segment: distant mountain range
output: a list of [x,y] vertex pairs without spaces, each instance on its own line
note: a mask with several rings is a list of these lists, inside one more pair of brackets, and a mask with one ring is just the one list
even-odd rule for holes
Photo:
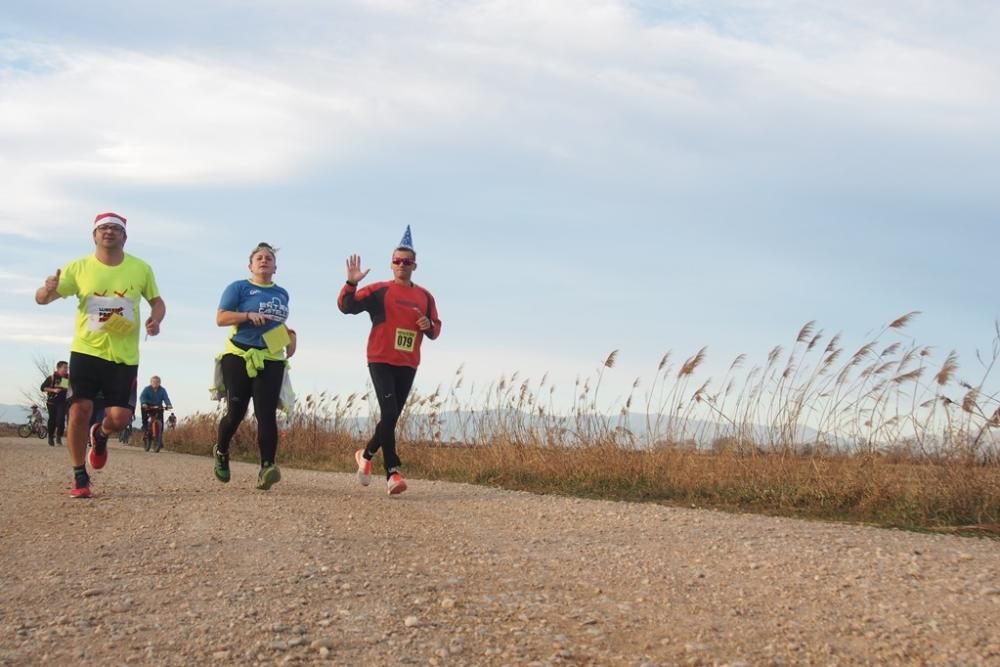
[[20,405],[0,404],[0,423],[21,423],[27,420],[30,409]]
[[[419,439],[438,439],[443,442],[474,441],[477,434],[495,434],[506,430],[523,434],[527,428],[538,434],[544,430],[540,417],[523,412],[491,410],[473,412],[442,411],[432,424],[429,415],[418,413],[404,415],[402,436]],[[647,444],[653,432],[658,440],[666,437],[668,426],[663,416],[651,415],[630,412],[626,417],[589,415],[577,419],[570,417],[561,420],[547,416],[544,423],[554,430],[567,429],[562,435],[571,441],[570,433],[578,429],[591,433],[613,431],[623,428],[628,430],[638,445]],[[683,439],[700,447],[709,446],[714,437],[730,435],[732,431],[717,423],[692,419],[683,427]],[[0,404],[0,422],[20,424],[26,420],[30,410],[22,405]],[[367,437],[374,424],[368,417],[345,418],[341,425],[359,437]],[[816,441],[818,434],[816,430],[805,426],[796,435],[803,442]],[[755,426],[749,435],[760,442],[767,442],[769,434],[767,428]],[[681,424],[675,424],[672,435],[677,439],[681,434]],[[438,438],[432,437],[439,432]]]
[[[669,439],[700,447],[710,446],[715,438],[733,437],[735,428],[722,423],[691,418],[684,423],[677,419],[672,425],[665,415],[647,415],[643,413],[629,413],[625,415],[585,415],[578,418],[572,416],[561,418],[548,416],[544,420],[536,415],[512,410],[487,410],[478,412],[456,411],[444,411],[437,414],[433,424],[429,415],[419,413],[403,416],[404,436],[429,439],[436,433],[441,434],[436,439],[446,442],[455,441],[474,441],[477,434],[494,434],[505,431],[524,435],[527,430],[539,435],[547,429],[558,439],[574,440],[574,434],[589,440],[588,434],[617,433],[622,444],[631,440],[637,446],[647,445],[650,440],[663,441]],[[816,429],[802,425],[795,432],[796,442],[809,443],[821,440],[846,444],[828,435],[822,439]],[[768,428],[760,425],[752,425],[743,435],[761,443],[768,443],[777,435]],[[371,423],[367,418],[347,420],[347,428],[361,433],[371,429]]]

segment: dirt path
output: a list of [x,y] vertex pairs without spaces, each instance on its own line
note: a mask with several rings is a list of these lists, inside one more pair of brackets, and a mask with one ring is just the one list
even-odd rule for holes
[[94,476],[95,499],[70,500],[67,453],[36,440],[0,439],[0,584],[0,664],[378,664],[505,665],[842,664],[865,663],[1000,664],[1000,546],[998,542],[696,510],[539,496],[464,485],[413,480],[410,492],[388,498],[381,483],[360,489],[351,475],[290,470],[269,494],[253,490],[255,468],[235,463],[229,486],[213,481],[210,459],[112,446],[109,465]]

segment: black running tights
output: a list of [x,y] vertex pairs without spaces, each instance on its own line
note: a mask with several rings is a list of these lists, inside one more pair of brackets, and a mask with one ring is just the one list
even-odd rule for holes
[[227,398],[227,411],[218,424],[218,446],[220,451],[228,453],[230,443],[245,415],[252,397],[258,432],[258,445],[262,464],[266,462],[274,464],[278,441],[276,413],[280,391],[284,379],[285,361],[265,361],[264,366],[253,379],[248,376],[244,358],[233,354],[225,354],[221,360],[223,377]]
[[380,418],[373,436],[366,446],[367,459],[371,457],[381,448],[383,452],[383,459],[387,479],[391,473],[399,470],[401,462],[396,451],[395,429],[413,383],[416,372],[416,368],[379,363],[369,363],[369,369],[374,389],[380,408]]

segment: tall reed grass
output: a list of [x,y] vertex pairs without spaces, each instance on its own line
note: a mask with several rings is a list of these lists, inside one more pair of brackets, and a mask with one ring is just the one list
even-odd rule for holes
[[[708,358],[706,347],[675,362],[673,352],[664,352],[648,384],[636,377],[629,393],[608,409],[600,397],[602,379],[615,368],[618,351],[611,352],[590,376],[575,380],[568,400],[544,374],[537,381],[513,372],[481,388],[466,383],[463,367],[458,368],[449,387],[412,393],[398,428],[398,439],[408,474],[537,491],[620,499],[664,502],[871,522],[910,528],[939,529],[961,527],[1000,533],[1000,465],[993,427],[1000,427],[996,398],[984,389],[1000,352],[1000,327],[996,328],[991,358],[981,360],[982,374],[974,383],[958,379],[959,361],[954,351],[935,364],[931,347],[884,338],[905,328],[918,313],[899,316],[855,350],[844,349],[839,334],[828,338],[809,321],[786,346],[775,346],[761,363],[748,367],[746,354],[736,356],[720,381],[696,377]],[[279,458],[284,464],[335,470],[353,470],[353,451],[363,445],[373,430],[377,405],[369,388],[345,396],[322,393],[301,400],[282,430]],[[183,421],[174,434],[172,448],[207,454],[214,440],[219,413],[196,415]],[[255,427],[250,419],[239,432],[232,451],[236,457],[255,459]]]

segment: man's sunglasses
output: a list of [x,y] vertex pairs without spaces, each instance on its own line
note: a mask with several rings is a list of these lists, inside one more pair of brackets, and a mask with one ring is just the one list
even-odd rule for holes
[[392,259],[392,264],[399,266],[399,265],[406,266],[411,266],[416,262],[412,259],[408,258],[397,257]]

